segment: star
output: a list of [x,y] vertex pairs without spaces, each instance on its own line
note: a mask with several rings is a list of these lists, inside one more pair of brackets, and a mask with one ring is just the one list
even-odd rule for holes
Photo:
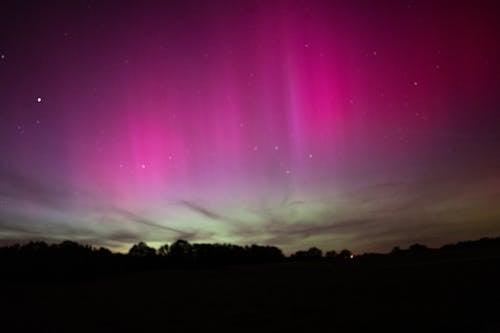
[[2,60],[5,59],[5,54],[1,54],[0,57]]
[[42,98],[41,97],[37,97],[36,101],[38,102],[36,103],[41,103],[42,102]]
[[145,164],[141,164],[140,166],[143,170],[144,168],[145,170],[146,166]]
[[291,175],[291,172],[288,168],[286,171],[285,169],[285,174],[289,175],[290,173]]
[[313,155],[311,153],[308,155],[309,159],[312,159]]
[[274,146],[274,150],[279,150],[279,148],[276,144],[276,146]]

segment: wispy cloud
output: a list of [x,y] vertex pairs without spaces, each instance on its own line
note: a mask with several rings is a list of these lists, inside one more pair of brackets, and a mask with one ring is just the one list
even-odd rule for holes
[[222,222],[229,226],[244,225],[249,223],[243,219],[230,216],[212,209],[207,208],[201,204],[194,201],[183,200],[179,200],[178,203],[192,211],[202,216],[215,221]]
[[73,193],[59,184],[46,184],[34,178],[11,171],[5,170],[0,170],[0,196],[20,202],[26,202],[47,208],[62,210],[66,209],[73,195]]
[[197,232],[192,231],[188,231],[182,230],[164,225],[154,221],[130,211],[125,209],[112,206],[110,208],[112,213],[113,213],[128,221],[140,224],[173,233],[175,234],[177,238],[181,238],[186,240],[190,240],[196,238]]
[[214,211],[208,209],[192,201],[184,200],[180,200],[179,202],[186,207],[191,210],[201,215],[210,219],[224,221],[232,221],[232,219]]

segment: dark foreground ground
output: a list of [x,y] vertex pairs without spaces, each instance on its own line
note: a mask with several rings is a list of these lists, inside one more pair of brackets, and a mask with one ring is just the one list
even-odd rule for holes
[[403,263],[388,265],[351,264],[344,266],[323,262],[313,263],[284,263],[269,265],[252,265],[200,270],[158,270],[113,274],[95,278],[67,279],[61,278],[43,282],[27,281],[3,281],[0,290],[2,308],[0,330],[7,332],[146,332],[153,331],[174,332],[187,331],[282,332],[291,331],[318,332],[371,332],[375,331],[396,332],[500,332],[500,260],[496,258],[477,258],[473,259],[436,262]]

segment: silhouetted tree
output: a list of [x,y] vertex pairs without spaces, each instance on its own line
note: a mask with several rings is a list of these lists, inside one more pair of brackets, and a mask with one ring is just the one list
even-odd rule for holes
[[421,253],[426,251],[429,249],[425,246],[417,243],[412,245],[411,245],[408,250],[413,253]]
[[395,246],[391,251],[391,253],[389,254],[393,255],[397,255],[401,254],[402,251],[399,246]]
[[47,243],[43,242],[30,242],[20,247],[19,248],[19,252],[24,255],[39,255],[37,256],[43,255],[47,253],[49,249],[49,245]]
[[290,255],[290,258],[296,260],[303,260],[307,258],[306,253],[306,251],[300,250]]
[[148,246],[147,245],[147,244],[143,242],[139,242],[138,244],[133,245],[130,249],[128,253],[130,256],[137,257],[151,257],[155,255],[156,254],[156,250],[155,249]]
[[112,254],[112,253],[109,249],[102,247],[101,247],[94,252],[100,256],[111,256]]
[[180,239],[174,242],[170,247],[168,252],[169,256],[173,261],[174,263],[179,264],[191,264],[193,260],[193,247],[188,241]]
[[169,245],[167,244],[162,245],[160,248],[159,248],[157,252],[158,252],[158,255],[164,257],[168,256],[169,252]]
[[284,256],[282,252],[279,248],[272,246],[260,246],[254,244],[249,247],[245,247],[246,256],[248,260],[248,262],[259,263],[272,262],[276,262],[282,260]]
[[[79,265],[81,266],[85,263],[81,260],[88,260],[92,255],[92,247],[87,245],[82,245],[78,243],[73,241],[66,240],[60,243],[52,245],[50,248],[51,253],[56,257],[60,259],[64,259],[67,263],[71,262],[71,265]],[[77,259],[80,261],[73,261]]]
[[343,260],[347,260],[352,259],[352,252],[349,250],[345,249],[341,251],[337,257],[337,259]]
[[311,247],[306,251],[298,251],[293,254],[292,254],[291,258],[298,260],[305,261],[318,260],[322,258],[322,252],[319,248],[315,247]]
[[335,250],[331,250],[331,251],[326,252],[325,257],[329,259],[333,259],[337,256],[337,252]]
[[307,255],[309,258],[320,259],[322,256],[322,250],[316,247],[312,247],[306,251]]
[[194,262],[199,265],[216,265],[236,263],[244,263],[247,259],[246,252],[244,248],[240,246],[228,244],[193,244],[193,254]]

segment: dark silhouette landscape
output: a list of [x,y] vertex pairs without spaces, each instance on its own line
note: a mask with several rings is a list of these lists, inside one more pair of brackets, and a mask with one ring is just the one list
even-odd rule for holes
[[500,238],[484,238],[476,241],[461,242],[433,249],[416,243],[407,249],[395,248],[387,254],[367,253],[355,256],[348,250],[326,252],[314,247],[285,257],[279,248],[268,246],[240,246],[228,244],[191,244],[183,239],[155,250],[142,242],[132,246],[127,254],[114,253],[104,248],[96,248],[70,241],[50,245],[44,242],[33,242],[0,248],[3,323],[13,331],[36,331],[41,332],[64,331],[144,331],[161,327],[168,331],[194,330],[277,331],[298,329],[305,331],[324,329],[331,332],[368,331],[375,330],[405,332],[496,332],[500,327],[497,311],[500,305],[498,282],[500,277]]

